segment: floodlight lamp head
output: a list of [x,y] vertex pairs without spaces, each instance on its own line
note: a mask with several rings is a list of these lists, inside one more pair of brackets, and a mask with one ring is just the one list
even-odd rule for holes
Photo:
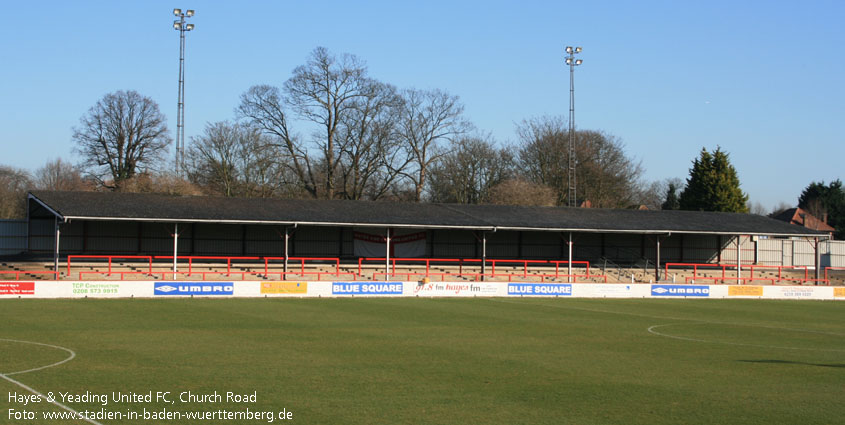
[[181,9],[177,8],[174,8],[173,10],[173,14],[176,16],[180,16],[182,12]]
[[188,17],[192,17],[195,13],[196,12],[192,9],[188,9],[186,13],[187,18]]
[[584,60],[578,59],[577,59],[575,63],[575,65],[581,65],[583,61]]
[[186,24],[186,31],[190,31],[194,29],[194,24]]
[[573,50],[571,46],[567,46],[565,50],[567,54],[568,53],[572,53]]
[[174,21],[173,26],[174,29],[177,30],[181,30],[181,22],[177,20],[178,21]]
[[566,58],[565,62],[566,62],[567,65],[570,65],[571,64],[571,60],[570,58]]
[[582,47],[576,47],[575,49],[575,53],[581,53],[582,49]]

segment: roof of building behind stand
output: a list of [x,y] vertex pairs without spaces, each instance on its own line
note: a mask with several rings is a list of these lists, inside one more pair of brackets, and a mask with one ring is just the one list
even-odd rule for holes
[[783,211],[771,218],[778,220],[788,222],[792,224],[816,230],[827,232],[835,232],[836,229],[829,225],[826,220],[826,213],[824,219],[820,219],[801,208],[792,208]]
[[827,236],[823,233],[754,214],[678,211],[650,211],[615,209],[589,209],[583,208],[378,202],[371,201],[311,200],[205,197],[138,193],[32,191],[29,197],[62,220],[111,220],[177,222],[200,222],[244,224],[313,225],[379,227],[458,228],[481,230],[526,230],[616,233],[674,233],[745,234],[783,236]]

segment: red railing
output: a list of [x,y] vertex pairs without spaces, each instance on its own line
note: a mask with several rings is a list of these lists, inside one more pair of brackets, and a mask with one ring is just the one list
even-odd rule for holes
[[833,267],[829,266],[825,268],[825,279],[829,285],[831,284],[830,281],[829,271],[834,270],[845,270],[845,267]]
[[73,259],[96,259],[98,260],[107,259],[108,263],[108,276],[111,276],[112,272],[112,265],[113,259],[144,259],[148,260],[149,268],[149,274],[152,274],[152,264],[153,256],[127,255],[119,256],[99,255],[67,255],[67,274],[69,277],[71,270],[71,264]]
[[49,275],[53,275],[54,280],[58,280],[60,272],[54,271],[45,271],[43,270],[39,271],[17,270],[7,270],[3,271],[0,271],[0,275],[15,274],[15,281],[20,280],[20,274],[28,275],[26,274],[33,275],[42,275],[40,274]]
[[85,280],[85,277],[90,275],[99,276],[105,275],[108,276],[116,275],[120,276],[120,280],[125,280],[126,275],[142,275],[151,277],[155,277],[155,273],[151,272],[124,271],[116,271],[112,272],[111,270],[107,271],[102,271],[95,270],[91,271],[79,271],[79,280]]
[[[481,260],[479,259],[466,259],[444,258],[391,258],[392,269],[395,269],[397,261],[408,263],[424,263],[426,268],[425,276],[428,277],[432,275],[439,276],[439,275],[454,276],[462,276],[464,263],[478,263],[480,266]],[[433,273],[430,271],[432,262],[437,263],[445,263],[452,264],[457,263],[459,268],[459,274],[449,273]],[[371,257],[367,258],[359,258],[358,265],[358,275],[363,278],[363,273],[362,266],[364,262],[381,262],[382,265],[387,261],[385,257]],[[416,273],[412,273],[412,275],[417,275]]]
[[[551,279],[567,278],[571,275],[560,273],[561,264],[570,264],[565,260],[528,260],[506,259],[489,259],[485,261],[490,264],[490,272],[465,272],[463,268],[465,263],[472,263],[476,268],[481,265],[482,260],[476,259],[430,258],[390,258],[392,272],[373,273],[373,280],[379,280],[378,276],[382,276],[386,279],[398,276],[404,276],[410,281],[412,276],[427,277],[439,277],[442,281],[448,277],[471,278],[477,281],[485,277],[502,278],[507,277],[509,282],[516,278],[527,278],[532,277],[539,278],[543,281]],[[395,270],[397,262],[404,263],[425,263],[425,273],[401,272],[396,274]],[[572,261],[573,265],[577,264],[585,266],[586,274],[576,274],[570,276],[575,280],[579,278],[599,278],[607,282],[607,277],[603,275],[591,275],[588,261]],[[432,263],[457,264],[459,269],[458,273],[438,272],[431,272]],[[388,260],[383,257],[359,258],[358,271],[359,276],[363,277],[364,273],[362,267],[365,262],[379,262],[383,264]],[[539,266],[544,265],[551,266],[553,263],[555,267],[555,273],[529,273],[529,265]],[[501,271],[502,266],[508,264],[522,265],[522,273],[506,273],[496,272],[497,263]]]
[[[105,260],[108,270],[79,271],[79,279],[94,275],[117,276],[122,280],[130,276],[140,275],[153,276],[161,275],[164,280],[168,274],[174,279],[178,276],[201,276],[203,280],[207,280],[209,275],[221,275],[216,271],[194,271],[195,261],[226,261],[226,277],[234,275],[245,279],[247,275],[270,277],[277,274],[282,281],[290,276],[313,276],[320,280],[327,276],[349,278],[353,280],[364,278],[363,266],[365,262],[383,262],[386,258],[360,258],[358,264],[358,272],[341,272],[340,259],[336,257],[288,257],[288,261],[293,261],[300,271],[275,272],[270,270],[271,262],[285,261],[285,257],[219,256],[176,256],[177,262],[188,262],[188,272],[163,270],[160,265],[154,268],[154,260],[173,260],[173,256],[117,255],[68,255],[67,260],[67,277],[71,273],[74,261],[85,260]],[[571,277],[560,272],[561,265],[569,265],[567,260],[540,260],[494,259],[487,260],[491,271],[485,273],[464,271],[464,266],[480,266],[482,259],[431,258],[391,258],[391,264],[395,270],[397,262],[425,264],[425,273],[394,273],[390,276],[417,276],[426,277],[439,276],[443,281],[448,277],[472,278],[479,281],[485,277],[514,279],[534,277],[542,280],[566,278]],[[122,271],[112,269],[116,260],[144,260],[146,264],[146,271]],[[264,261],[263,273],[256,271],[232,271],[232,261]],[[607,277],[603,275],[591,275],[589,261],[572,261],[573,265],[583,266],[587,273],[571,275],[574,279],[583,278],[598,278],[607,281]],[[334,271],[305,271],[308,263],[328,263],[334,265]],[[431,271],[432,264],[458,265],[458,273],[441,272],[437,273]],[[530,266],[554,265],[555,273],[530,272]],[[500,269],[513,264],[521,267],[521,273],[503,273]],[[57,279],[61,276],[55,272],[38,271],[28,273],[51,274]],[[28,272],[16,272],[10,271],[9,274],[15,274],[17,279]],[[373,273],[373,279],[382,276],[388,277],[388,273]]]
[[[318,280],[329,277],[357,280],[365,278],[363,266],[367,263],[381,265],[385,264],[386,258],[359,258],[357,271],[342,272],[339,257],[287,257],[296,270],[276,271],[271,270],[274,262],[284,261],[285,257],[221,256],[177,256],[177,262],[188,262],[188,272],[154,269],[153,260],[172,260],[173,256],[115,255],[68,255],[67,260],[67,276],[70,275],[74,261],[85,260],[105,260],[109,267],[105,270],[79,271],[79,279],[93,275],[119,276],[121,280],[133,275],[160,276],[164,279],[198,275],[204,280],[223,273],[218,271],[194,271],[195,261],[226,261],[226,277],[239,276],[244,280],[248,276],[258,276],[269,277],[278,275],[281,281],[292,277],[302,277],[313,276]],[[588,261],[573,261],[572,265],[585,268],[585,274],[561,274],[561,267],[568,267],[569,261],[560,260],[488,259],[489,271],[480,272],[481,259],[440,258],[390,258],[391,272],[372,272],[372,279],[403,277],[410,281],[414,277],[438,277],[442,280],[453,277],[481,280],[486,277],[516,279],[538,278],[542,281],[565,278],[580,279],[602,279],[607,282],[606,275],[591,275]],[[684,278],[687,283],[694,280],[711,281],[715,284],[733,281],[740,284],[763,282],[771,284],[782,281],[804,284],[812,282],[830,284],[830,270],[845,270],[845,267],[826,267],[823,280],[810,278],[808,266],[743,265],[742,270],[747,276],[729,276],[728,271],[738,269],[736,264],[690,263],[669,263],[664,264],[664,276],[668,278],[671,268],[692,269],[693,276]],[[117,271],[113,269],[114,260],[145,260],[146,271]],[[18,281],[21,275],[51,275],[55,279],[62,277],[58,271],[16,271],[0,271],[0,275],[14,275]],[[232,263],[237,261],[256,262],[256,267],[263,261],[263,270],[232,271]],[[418,263],[425,266],[425,272],[394,272],[398,263],[406,265]],[[334,271],[307,271],[308,265],[333,264]],[[434,272],[431,266],[442,265],[458,266],[458,272]],[[531,268],[555,265],[553,274]],[[803,271],[803,277],[784,276],[784,271]],[[762,276],[758,273],[777,270],[777,277]],[[514,273],[501,272],[509,266],[521,269]],[[698,275],[710,271],[721,272],[721,276]],[[466,271],[464,266],[473,266],[473,271]]]
[[[314,276],[318,281],[326,277],[360,279],[365,278],[363,267],[366,262],[385,262],[386,258],[359,258],[357,273],[341,271],[340,259],[336,257],[288,257],[288,262],[293,262],[298,271],[271,271],[272,262],[284,261],[285,257],[261,257],[243,256],[239,257],[219,256],[176,256],[177,262],[188,262],[188,272],[161,270],[161,266],[154,268],[153,261],[164,260],[172,261],[174,256],[145,256],[69,255],[67,261],[67,272],[69,276],[74,261],[82,259],[107,260],[108,270],[79,271],[79,279],[93,275],[119,276],[121,280],[134,275],[161,276],[164,280],[168,275],[174,279],[180,276],[192,277],[197,274],[207,281],[209,275],[219,275],[223,272],[211,271],[194,271],[195,263],[203,261],[226,261],[226,277],[239,276],[244,280],[248,276],[261,276],[268,277],[278,275],[281,281],[293,276]],[[583,279],[598,278],[607,282],[606,275],[591,275],[589,261],[572,261],[573,265],[581,266],[586,270],[586,274],[561,274],[561,267],[570,264],[565,260],[541,260],[495,259],[485,260],[490,267],[489,272],[481,273],[477,268],[481,265],[482,259],[430,258],[392,258],[390,262],[395,272],[397,263],[419,263],[425,265],[425,273],[373,273],[372,278],[376,281],[379,276],[390,277],[405,276],[410,280],[412,276],[429,277],[439,277],[442,281],[449,277],[471,278],[479,281],[485,277],[496,278],[508,278],[508,282],[517,279],[538,278],[542,281],[563,278]],[[114,260],[132,260],[141,259],[147,261],[147,271],[113,271]],[[263,272],[251,270],[241,271],[232,271],[232,263],[238,261],[255,262],[263,261]],[[458,272],[432,272],[432,266],[437,264],[458,265]],[[306,266],[316,264],[332,264],[335,271],[307,271]],[[554,274],[530,269],[531,267],[552,266],[556,269]],[[521,266],[521,273],[506,273],[501,270],[512,265]],[[476,270],[466,271],[464,266],[473,266]]]
[[[809,267],[803,266],[752,265],[752,264],[742,266],[742,271],[748,271],[748,277],[736,276],[727,276],[727,270],[737,270],[738,266],[733,264],[693,263],[666,263],[664,266],[664,278],[668,279],[670,267],[683,268],[689,270],[691,267],[693,271],[693,276],[685,277],[685,282],[697,280],[713,280],[714,284],[727,281],[735,281],[740,284],[745,284],[758,281],[773,284],[778,281],[796,282],[803,284],[810,282],[826,282],[830,284],[826,274],[824,279],[815,279],[809,277]],[[701,269],[715,269],[721,270],[721,277],[698,275]],[[771,277],[755,276],[755,272],[762,270],[774,270],[777,269],[777,278]],[[786,277],[782,274],[784,270],[804,272],[804,278]]]
[[[73,262],[81,259],[104,260],[109,264],[107,270],[79,271],[79,280],[91,275],[119,276],[121,280],[134,275],[160,276],[164,281],[169,275],[173,280],[178,276],[191,277],[195,275],[201,276],[203,280],[208,280],[208,276],[220,275],[224,273],[216,271],[194,271],[196,263],[208,261],[226,261],[226,277],[239,276],[244,279],[248,276],[270,276],[278,275],[280,280],[284,280],[291,276],[313,276],[319,280],[329,276],[357,280],[358,276],[352,272],[341,272],[339,257],[289,257],[288,260],[298,263],[299,271],[278,272],[270,270],[271,261],[283,261],[285,257],[219,256],[176,256],[178,263],[188,262],[188,272],[180,271],[162,270],[162,267],[170,267],[171,262],[164,266],[158,262],[154,269],[153,260],[168,260],[172,262],[174,256],[90,255],[68,255],[67,260],[67,275],[70,275]],[[147,271],[119,271],[113,270],[113,263],[117,260],[134,260],[141,259],[147,261]],[[244,271],[232,271],[232,264],[239,261],[251,261],[264,263],[263,271],[248,270]],[[312,271],[306,271],[306,264],[315,262],[322,263],[332,263],[335,270],[330,272]],[[59,275],[53,272],[37,272],[54,274],[57,279]]]
[[[352,276],[352,280],[357,280],[358,275],[354,273],[342,273],[340,270],[340,259],[336,257],[288,257],[289,262],[299,263],[300,272],[270,272],[269,267],[270,261],[284,261],[286,257],[264,257],[264,275],[269,276],[273,274],[279,273],[281,281],[287,279],[287,275],[301,276],[303,277],[311,275],[316,275],[318,280],[322,280],[322,276],[333,276],[337,277],[344,276]],[[320,264],[327,263],[334,264],[335,272],[305,272],[306,262],[315,262]],[[359,264],[359,273],[360,271],[360,262]]]
[[690,282],[701,281],[708,281],[712,280],[713,284],[722,283],[726,281],[735,281],[741,284],[748,284],[748,282],[761,281],[769,281],[769,283],[773,285],[776,279],[772,278],[755,278],[729,277],[721,277],[694,276],[690,277],[685,277],[685,283],[689,284]]
[[[755,270],[770,270],[777,269],[778,273],[777,281],[795,281],[805,283],[803,282],[814,281],[809,276],[809,268],[806,266],[786,266],[764,265],[750,265],[747,266],[750,270],[749,278],[754,279],[754,274]],[[804,278],[795,278],[783,277],[783,270],[804,270]]]
[[[226,276],[231,276],[232,273],[231,268],[231,264],[233,260],[240,261],[257,261],[261,259],[260,257],[237,257],[215,256],[176,256],[177,264],[179,259],[188,259],[188,276],[193,276],[193,260],[226,260],[227,268]],[[154,259],[163,259],[172,260],[174,256],[155,256]],[[242,274],[246,272],[235,272],[235,274]],[[172,271],[167,273],[173,273]]]

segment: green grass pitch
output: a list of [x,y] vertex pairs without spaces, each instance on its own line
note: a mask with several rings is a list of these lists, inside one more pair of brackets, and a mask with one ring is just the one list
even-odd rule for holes
[[[74,402],[66,405],[78,411],[219,411],[289,411],[293,418],[272,423],[339,424],[767,424],[780,423],[826,424],[845,423],[845,302],[733,300],[622,300],[541,298],[484,299],[364,298],[348,299],[246,299],[0,300],[0,372],[10,379],[0,379],[0,424],[85,424],[78,420],[15,419],[8,416],[13,411],[64,412],[46,401],[25,406],[9,398],[8,394],[31,395],[20,383],[42,393],[94,394],[170,392],[171,399],[186,391],[196,394],[257,394],[254,402],[181,403],[147,402]],[[268,424],[268,419],[182,420],[101,419],[100,424]],[[13,373],[52,364],[70,357],[67,351],[8,339],[50,344],[72,350],[76,356],[66,363],[26,373]]]

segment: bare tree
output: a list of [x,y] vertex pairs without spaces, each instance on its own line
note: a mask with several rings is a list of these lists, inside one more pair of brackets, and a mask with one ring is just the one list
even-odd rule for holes
[[789,209],[794,208],[793,206],[788,203],[784,201],[781,201],[777,204],[776,204],[768,215],[769,217],[773,217]]
[[495,186],[512,177],[513,157],[509,150],[496,148],[491,140],[487,137],[468,137],[459,139],[455,144],[455,148],[431,168],[429,184],[431,196],[431,201],[468,204],[486,203],[490,197],[490,190]]
[[32,185],[31,178],[27,171],[7,166],[0,165],[0,219],[7,219],[22,218],[26,217],[26,193]]
[[121,191],[135,193],[158,193],[172,195],[188,195],[197,196],[206,194],[199,187],[184,179],[172,173],[166,172],[151,173],[147,171],[143,171],[122,183]]
[[768,214],[768,210],[758,201],[748,201],[747,206],[749,213],[757,215],[765,216]]
[[[638,202],[641,189],[640,177],[642,173],[641,165],[625,155],[623,143],[617,138],[602,132],[580,130],[575,133],[576,179],[579,203],[588,199],[594,207],[611,208],[624,208]],[[569,184],[568,178],[569,144],[568,132],[562,119],[551,117],[542,117],[525,121],[516,128],[522,144],[519,154],[519,163],[526,179],[554,188],[558,195],[558,204],[566,204]]]
[[268,197],[276,194],[276,186],[283,182],[279,165],[277,161],[277,147],[255,127],[225,122],[217,122],[206,126],[203,135],[193,138],[186,155],[190,164],[189,179],[194,183],[206,188],[212,193],[224,196],[257,197]]
[[658,210],[662,209],[662,206],[666,199],[667,193],[667,189],[663,181],[654,181],[641,184],[638,200],[639,204],[645,206],[650,210]]
[[319,181],[318,170],[312,166],[310,157],[306,148],[298,137],[294,135],[289,126],[289,117],[286,108],[286,101],[284,96],[278,88],[267,85],[258,85],[252,87],[241,96],[241,102],[237,110],[239,116],[246,119],[263,133],[271,138],[275,152],[278,156],[275,161],[280,168],[279,175],[288,177],[281,185],[285,187],[298,186],[312,197],[318,197]]
[[73,139],[77,145],[76,151],[82,155],[88,170],[103,186],[119,190],[122,182],[133,177],[140,169],[155,168],[156,163],[171,141],[166,124],[166,119],[152,99],[130,90],[111,93],[104,96],[80,119],[80,127],[74,128]]
[[285,169],[282,165],[283,156],[278,154],[278,148],[269,140],[253,127],[238,126],[238,144],[236,169],[240,170],[240,196],[251,197],[269,197],[280,195],[290,197],[294,194],[298,194],[300,186],[297,180],[291,179],[289,173],[285,173]]
[[618,138],[603,132],[583,130],[577,132],[577,158],[578,166],[576,170],[577,180],[581,182],[579,195],[586,200],[590,200],[594,207],[609,208],[626,208],[637,202],[637,195],[639,190],[640,178],[643,172],[641,164],[628,157],[624,150],[624,143]]
[[287,102],[300,117],[317,124],[319,128],[313,136],[314,145],[321,153],[321,166],[324,178],[322,198],[333,199],[337,188],[336,176],[340,160],[338,135],[341,124],[347,116],[355,110],[359,99],[370,95],[371,86],[366,78],[366,65],[353,55],[344,54],[339,57],[332,55],[324,47],[317,47],[311,54],[306,64],[295,68],[292,76],[285,84]]
[[548,186],[528,181],[518,177],[506,180],[491,188],[488,200],[488,203],[500,205],[544,206],[552,206],[556,205],[557,197],[555,190]]
[[224,196],[236,196],[237,189],[236,152],[238,148],[238,139],[235,133],[235,129],[227,123],[222,122],[207,124],[203,135],[192,138],[191,143],[186,152],[186,161],[189,166],[188,177],[190,181],[207,188],[212,192]]
[[70,163],[59,158],[48,162],[35,172],[34,186],[39,189],[47,190],[66,191],[86,191],[95,189],[92,181],[84,179],[79,168]]
[[415,201],[419,202],[422,198],[422,193],[427,183],[428,172],[437,161],[451,149],[445,145],[470,130],[471,125],[462,117],[463,109],[457,96],[453,96],[439,90],[423,91],[413,89],[404,91],[404,101],[399,123],[399,136],[411,159],[410,168],[402,174],[413,184]]
[[[336,57],[321,46],[310,53],[307,63],[294,69],[292,77],[285,82],[283,90],[267,85],[254,86],[242,95],[238,113],[274,139],[274,144],[281,146],[279,164],[284,167],[283,175],[293,177],[307,193],[316,198],[355,197],[354,190],[350,192],[344,187],[338,187],[338,173],[342,174],[341,179],[350,177],[348,166],[342,170],[341,163],[344,157],[343,149],[349,147],[348,143],[356,132],[350,128],[355,115],[359,113],[360,107],[377,98],[373,82],[366,77],[366,65],[355,56],[346,54]],[[294,135],[289,124],[291,116],[288,109],[297,117],[317,125],[308,146]],[[365,124],[372,116],[365,115]],[[346,180],[339,184],[350,182]]]
[[517,135],[521,142],[518,158],[520,168],[525,179],[534,183],[553,188],[558,197],[556,204],[565,205],[568,194],[568,146],[569,140],[565,123],[561,118],[545,116],[522,121],[516,128]]
[[396,134],[396,123],[401,100],[394,87],[374,80],[369,80],[365,95],[354,100],[353,107],[342,118],[338,135],[339,167],[343,199],[365,199],[378,200],[387,195],[410,160],[397,141]]
[[[368,78],[365,64],[353,55],[332,55],[325,48],[319,47],[312,51],[305,65],[297,67],[281,89],[265,85],[252,87],[241,98],[238,114],[272,137],[281,150],[280,164],[286,168],[283,175],[292,177],[299,182],[303,190],[315,198],[376,199],[405,199],[409,192],[407,186],[413,186],[413,199],[419,201],[426,186],[428,169],[450,148],[443,146],[470,128],[461,116],[463,109],[457,98],[439,91],[406,90],[400,95],[393,87]],[[293,134],[290,125],[292,115],[314,128],[306,144]]]
[[643,182],[640,186],[639,192],[636,197],[638,205],[643,205],[650,210],[673,209],[678,209],[677,195],[684,188],[684,180],[678,177],[649,182]]

